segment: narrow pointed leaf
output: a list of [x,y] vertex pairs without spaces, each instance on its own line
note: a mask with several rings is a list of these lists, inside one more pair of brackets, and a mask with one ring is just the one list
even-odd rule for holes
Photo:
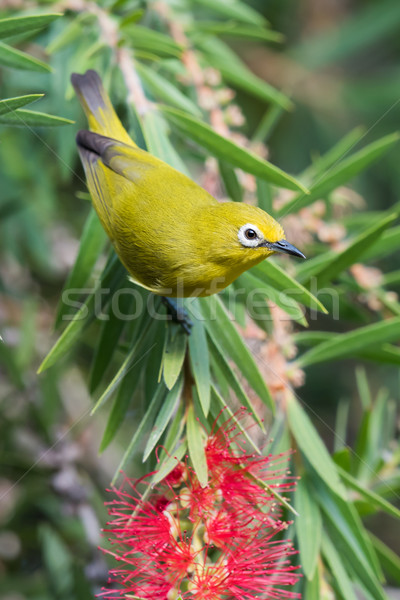
[[400,509],[399,509],[384,498],[373,491],[368,489],[361,483],[351,475],[344,470],[338,467],[339,474],[346,484],[349,487],[357,492],[371,504],[377,508],[382,510],[391,516],[397,519],[400,519]]
[[18,17],[12,17],[0,19],[0,38],[4,38],[13,36],[30,31],[38,30],[43,28],[56,19],[63,15],[61,13],[51,13],[47,14],[42,14]]
[[172,83],[167,79],[152,69],[143,64],[138,62],[136,66],[139,76],[157,100],[161,100],[177,108],[199,117],[201,117],[201,112],[199,108]]
[[265,277],[262,279],[257,277],[251,272],[244,272],[237,281],[239,285],[243,284],[249,292],[246,301],[246,307],[250,316],[253,317],[252,304],[257,305],[258,301],[257,295],[260,295],[275,304],[288,314],[292,320],[297,321],[305,327],[308,327],[308,323],[304,315],[304,311],[300,305],[290,296],[272,286],[265,281]]
[[[246,440],[253,448],[257,454],[262,455],[260,450],[246,429],[242,424],[236,413],[234,413],[226,403],[226,401],[221,395],[213,384],[211,389],[212,397],[212,401],[210,405],[210,411],[212,415],[216,420],[219,415],[224,420],[231,419],[242,433]],[[226,419],[225,415],[229,415]]]
[[371,533],[367,532],[370,538],[376,552],[380,560],[382,566],[386,574],[388,574],[393,581],[400,585],[400,558],[398,554],[391,549],[378,538]]
[[127,413],[140,378],[140,374],[142,366],[138,361],[127,374],[123,380],[114,400],[113,406],[110,412],[105,430],[99,448],[99,453],[102,453],[108,446],[114,438],[123,422]]
[[302,172],[301,178],[309,183],[311,179],[316,179],[322,176],[340,161],[343,160],[350,151],[365,135],[365,128],[361,126],[353,129],[340,140],[327,152],[323,155],[317,158],[306,170]]
[[191,36],[195,45],[201,50],[205,57],[215,68],[219,70],[225,82],[232,85],[236,88],[242,89],[246,92],[266,102],[275,104],[286,110],[290,110],[293,106],[291,100],[285,95],[262,79],[253,74],[246,65],[232,49],[226,44],[222,40],[212,36],[196,31]]
[[342,334],[337,334],[332,338],[314,347],[306,352],[296,361],[299,367],[303,367],[329,360],[335,360],[346,357],[366,348],[373,347],[383,343],[398,339],[400,335],[400,316],[394,318],[385,320]]
[[242,386],[238,378],[232,368],[229,364],[223,350],[219,344],[216,337],[211,336],[211,349],[217,363],[220,371],[224,379],[224,384],[226,381],[237,397],[239,402],[247,408],[250,412],[263,431],[265,432],[263,424],[260,418]]
[[218,36],[225,36],[235,38],[241,38],[264,41],[278,43],[284,41],[284,36],[280,33],[265,27],[242,25],[238,24],[233,21],[197,21],[194,27],[195,31],[200,31]]
[[233,359],[237,366],[254,390],[273,413],[275,406],[268,388],[256,363],[242,336],[238,331],[234,323],[230,320],[229,315],[220,298],[216,296],[212,296],[206,299],[201,299],[201,307],[204,314],[207,318],[205,325],[210,335],[222,348],[225,353]]
[[260,264],[253,268],[252,273],[261,280],[272,285],[278,290],[283,291],[287,296],[292,297],[306,306],[310,308],[327,314],[328,312],[322,303],[306,288],[292,277],[275,262],[270,260],[261,262]]
[[45,94],[32,94],[0,100],[0,116],[13,111],[24,106],[33,102],[43,97]]
[[165,120],[160,113],[150,109],[142,118],[142,126],[143,134],[145,138],[147,146],[150,152],[165,162],[185,175],[190,176],[185,164],[171,143],[168,136],[168,128]]
[[51,67],[42,61],[23,52],[5,44],[0,41],[0,65],[12,68],[26,70],[44,72],[51,72]]
[[182,133],[208,150],[217,157],[228,162],[234,166],[241,168],[245,171],[251,173],[269,181],[280,187],[307,192],[303,185],[292,177],[274,165],[268,162],[249,151],[240,147],[230,140],[216,133],[210,126],[195,118],[183,112],[173,108],[164,106],[160,106],[160,110],[164,113],[167,119]]
[[32,127],[44,127],[63,126],[72,124],[75,122],[65,118],[29,110],[19,109],[10,113],[4,114],[0,116],[0,123],[9,125],[25,127],[27,126]]
[[194,3],[199,4],[216,13],[228,18],[235,19],[242,22],[260,26],[262,25],[266,26],[267,22],[262,15],[247,4],[236,0],[192,0]]
[[146,411],[146,412],[132,438],[127,448],[113,477],[112,484],[114,484],[121,470],[123,470],[128,461],[137,449],[140,441],[143,437],[145,433],[150,427],[157,415],[161,404],[165,396],[166,389],[163,385],[159,385]]
[[180,398],[183,384],[183,378],[180,378],[176,383],[172,390],[168,391],[160,411],[158,414],[147,442],[143,457],[143,462],[145,462],[150,455],[166,428],[172,417]]
[[156,485],[171,473],[173,470],[182,459],[187,451],[187,442],[182,442],[172,455],[163,461],[161,465],[152,478],[152,485]]
[[301,566],[308,580],[313,579],[317,566],[317,562],[320,550],[322,535],[322,521],[319,508],[308,485],[304,475],[297,483],[295,495],[295,508],[300,517],[296,520],[296,529],[299,545]]
[[329,566],[336,583],[336,585],[342,596],[347,600],[358,600],[354,590],[354,587],[346,570],[342,555],[339,555],[334,545],[325,531],[322,541],[322,551],[325,559]]
[[321,479],[336,493],[344,498],[345,491],[338,474],[336,466],[331,457],[327,449],[317,432],[314,426],[302,407],[294,396],[290,396],[287,402],[287,412],[288,420],[291,432],[295,439],[299,448],[318,474]]
[[[81,288],[87,283],[107,238],[106,234],[94,209],[91,208],[82,233],[79,250],[73,267],[64,286],[64,290],[75,288]],[[64,315],[71,313],[67,306],[62,301],[59,305],[55,327],[59,326]]]
[[386,136],[377,141],[370,144],[361,150],[357,152],[333,166],[322,176],[318,177],[316,182],[313,183],[310,188],[310,193],[307,197],[303,194],[296,196],[279,211],[280,216],[297,211],[313,202],[317,199],[324,197],[339,186],[345,183],[367,168],[372,162],[378,159],[394,145],[400,140],[400,136],[397,132]]
[[51,366],[61,358],[74,344],[77,341],[82,330],[88,326],[96,316],[95,312],[97,307],[95,306],[96,292],[101,289],[108,289],[112,292],[126,275],[126,271],[113,253],[107,264],[99,281],[93,290],[93,292],[84,303],[81,303],[79,308],[68,325],[54,345],[38,369],[39,374]]
[[134,49],[149,51],[162,57],[172,57],[179,58],[182,54],[183,48],[170,37],[158,31],[139,25],[133,25],[129,24],[122,28],[123,34],[129,39]]
[[353,504],[340,497],[322,484],[320,480],[317,484],[317,493],[316,497],[325,516],[326,527],[335,546],[353,574],[369,589],[376,600],[386,600],[380,582],[383,577],[377,557],[370,540]]
[[319,271],[314,272],[314,277],[317,277],[317,283],[319,287],[323,287],[327,283],[332,281],[350,266],[357,262],[364,252],[372,246],[389,226],[398,218],[397,213],[384,217],[384,218],[371,226],[355,238],[345,250],[334,256],[330,262],[322,266]]
[[233,168],[229,164],[222,160],[218,162],[219,167],[219,171],[223,181],[227,194],[233,201],[240,202],[243,200],[243,191],[236,174]]
[[[146,356],[150,353],[157,344],[157,341],[153,341],[149,344],[147,344],[150,333],[155,322],[156,321],[150,318],[149,316],[143,332],[138,338],[124,360],[117,372],[112,379],[93,407],[91,412],[92,416],[109,398],[119,386],[128,372],[142,362]],[[142,347],[146,342],[147,346],[142,349]]]
[[201,486],[204,487],[208,484],[208,471],[204,445],[204,430],[196,418],[193,405],[191,405],[188,410],[187,423],[187,438],[190,457],[195,471]]
[[190,362],[196,386],[199,399],[204,414],[207,418],[210,404],[210,390],[211,380],[210,376],[209,353],[208,346],[204,324],[200,321],[196,321],[189,337]]
[[183,364],[186,352],[187,342],[187,336],[180,325],[176,325],[172,323],[168,326],[165,341],[162,364],[163,379],[168,389],[171,390],[175,384],[182,369]]

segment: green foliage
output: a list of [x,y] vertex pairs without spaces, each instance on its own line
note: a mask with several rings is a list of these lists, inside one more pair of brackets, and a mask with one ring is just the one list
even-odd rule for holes
[[[391,125],[367,134],[363,125],[343,134],[328,134],[320,112],[317,137],[309,132],[314,149],[324,140],[325,151],[304,167],[286,169],[276,166],[281,140],[288,155],[309,156],[306,146],[286,126],[288,109],[298,109],[298,90],[289,97],[253,73],[239,56],[244,42],[275,45],[283,40],[260,13],[240,0],[181,0],[160,13],[153,3],[128,0],[87,5],[82,12],[23,14],[3,14],[0,23],[0,59],[7,98],[0,100],[2,195],[0,200],[1,244],[7,263],[0,273],[0,288],[10,315],[0,347],[0,355],[7,382],[3,396],[29,399],[6,410],[0,430],[9,479],[22,492],[5,524],[28,546],[26,567],[11,560],[0,579],[5,590],[17,590],[34,600],[86,598],[105,581],[105,573],[90,578],[83,570],[96,554],[86,493],[104,523],[102,488],[107,480],[117,481],[121,468],[136,476],[151,470],[153,485],[173,470],[177,460],[190,460],[202,484],[208,482],[203,440],[215,422],[230,416],[256,453],[261,449],[234,412],[241,404],[249,410],[260,428],[274,439],[270,451],[283,452],[294,446],[291,471],[301,477],[294,498],[294,531],[305,576],[299,588],[305,599],[322,600],[326,588],[339,599],[354,600],[356,588],[375,599],[385,599],[384,576],[399,585],[399,559],[387,544],[371,532],[374,517],[383,512],[390,519],[399,519],[399,451],[394,429],[396,406],[386,388],[393,387],[393,366],[399,366],[400,304],[392,290],[399,291],[400,273],[396,258],[400,243],[397,205],[381,204],[357,213],[347,184],[368,196],[376,162],[398,196],[398,134]],[[218,179],[218,195],[237,201],[249,201],[282,218],[287,231],[300,234],[308,260],[302,263],[275,256],[242,276],[220,296],[181,301],[194,325],[190,337],[170,318],[161,302],[129,281],[93,210],[79,199],[85,187],[76,158],[74,121],[84,122],[72,97],[69,74],[89,68],[98,69],[127,127],[139,144],[186,174],[205,171],[205,179]],[[397,2],[386,0],[381,9],[365,8],[336,27],[334,35],[311,39],[286,51],[286,57],[315,69],[386,41],[398,13]],[[325,412],[318,371],[338,373],[334,400],[339,401],[333,453],[323,442]],[[74,265],[57,272],[63,250],[51,258],[55,243],[46,232],[65,224],[81,236]],[[350,422],[347,397],[356,387],[352,382],[343,393],[343,381],[350,367],[366,362],[369,371],[357,370],[357,424]],[[229,121],[231,85],[248,121],[242,126]],[[135,73],[145,93],[146,110],[135,102],[127,72]],[[104,454],[100,460],[92,456],[84,442],[90,411],[96,428],[91,445]],[[72,448],[58,446],[72,422],[81,458],[75,460]],[[305,407],[293,389],[300,371],[306,372]],[[72,365],[79,365],[93,401],[75,384]],[[356,275],[360,260],[371,278],[370,267],[382,269],[369,285]],[[343,236],[331,241],[320,229],[344,226]],[[55,314],[58,337],[49,353],[50,317]],[[39,99],[47,108],[42,114],[24,108]],[[270,141],[272,163],[256,145]],[[73,478],[71,488],[57,486],[64,473]],[[313,383],[318,390],[318,404],[308,405]],[[65,128],[41,130],[32,137],[32,128],[65,124]],[[72,412],[75,394],[84,412]],[[18,303],[18,324],[8,306]],[[24,69],[26,81],[16,77],[12,70]],[[288,514],[293,508],[275,492]],[[31,557],[40,548],[40,567]],[[20,436],[33,439],[25,450]],[[41,357],[40,378],[33,375]],[[195,62],[197,74],[184,67]],[[250,336],[256,323],[260,337]],[[216,126],[215,111],[224,123]],[[312,115],[315,106],[302,108]],[[48,487],[50,477],[57,494]],[[31,530],[31,522],[43,521]]]

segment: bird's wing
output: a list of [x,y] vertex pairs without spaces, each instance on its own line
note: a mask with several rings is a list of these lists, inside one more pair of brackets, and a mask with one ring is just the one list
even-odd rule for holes
[[79,151],[84,155],[88,152],[95,156],[95,160],[99,160],[115,173],[124,177],[133,182],[138,182],[142,174],[150,169],[164,164],[148,153],[135,146],[129,145],[115,139],[100,135],[90,131],[78,131],[77,138],[77,143]]

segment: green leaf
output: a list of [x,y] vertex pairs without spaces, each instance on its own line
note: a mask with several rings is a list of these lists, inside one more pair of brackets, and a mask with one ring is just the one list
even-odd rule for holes
[[210,390],[211,380],[210,375],[209,354],[205,328],[203,322],[197,320],[194,323],[189,339],[190,362],[199,400],[204,414],[207,418],[210,405]]
[[355,128],[348,133],[327,152],[313,161],[311,165],[301,174],[302,181],[307,181],[307,183],[322,176],[346,156],[349,152],[365,135],[365,127],[361,126]]
[[46,48],[46,52],[49,54],[53,54],[59,51],[65,47],[72,44],[76,39],[84,34],[83,26],[97,20],[94,14],[84,12],[77,15],[75,13],[73,20],[63,27],[59,34],[54,37]]
[[397,583],[397,585],[400,585],[400,557],[392,550],[372,533],[368,532],[368,534],[384,570],[387,575],[389,575],[390,579]]
[[320,570],[316,569],[313,578],[310,580],[306,580],[304,586],[302,597],[305,600],[321,600],[320,590],[321,586],[319,571]]
[[234,201],[239,202],[243,201],[243,191],[236,174],[233,168],[229,164],[222,160],[218,160],[219,171],[222,179],[228,196]]
[[397,218],[398,214],[392,214],[375,223],[355,238],[345,250],[338,254],[335,254],[329,263],[325,264],[318,270],[314,273],[314,277],[317,277],[317,285],[321,287],[332,281],[341,273],[354,263],[363,255],[364,251],[371,247],[379,238],[382,234]]
[[330,568],[332,574],[335,580],[336,586],[342,596],[346,600],[357,600],[357,597],[354,591],[354,587],[349,577],[345,567],[345,563],[342,556],[338,554],[334,544],[332,542],[326,532],[325,532],[322,538],[322,550],[324,557]]
[[153,53],[162,57],[173,57],[180,58],[182,54],[183,48],[178,44],[172,40],[172,38],[158,31],[153,30],[143,26],[129,24],[121,28],[124,35],[128,38],[134,49],[143,50],[149,50]]
[[177,381],[172,390],[169,390],[163,402],[161,409],[158,414],[147,442],[143,457],[143,463],[147,460],[165,430],[173,415],[177,405],[180,399],[183,385],[183,379],[181,376]]
[[320,548],[322,536],[322,521],[319,508],[313,496],[313,492],[309,488],[305,476],[302,476],[300,480],[297,482],[295,496],[295,508],[299,515],[298,519],[295,520],[300,553],[300,560],[304,573],[308,580],[312,580],[315,574]]
[[[397,347],[390,344],[383,344],[372,347],[363,348],[353,354],[355,357],[378,362],[400,365],[400,348]],[[333,340],[337,335],[337,333],[330,332],[310,331],[302,331],[295,334],[294,341],[300,345],[310,346],[315,346],[318,344],[327,340]]]
[[18,109],[11,113],[4,114],[0,116],[0,123],[3,124],[16,126],[43,127],[48,127],[69,125],[74,123],[74,121],[65,118],[34,111],[22,109]]
[[258,207],[268,213],[273,213],[273,194],[272,187],[267,181],[257,178],[256,181],[257,203]]
[[222,348],[224,353],[231,357],[251,386],[261,399],[273,413],[275,409],[275,406],[267,386],[256,364],[253,356],[235,325],[230,319],[229,315],[220,298],[216,296],[212,296],[206,299],[201,298],[201,307],[204,314],[207,318],[205,324],[209,334]]
[[249,151],[236,145],[234,142],[218,134],[208,125],[195,118],[173,108],[164,106],[160,106],[160,108],[170,122],[177,127],[179,131],[205,148],[217,157],[228,162],[233,165],[273,183],[278,186],[294,190],[300,190],[307,192],[303,185],[274,165],[266,161]]
[[31,103],[43,97],[45,94],[32,94],[0,100],[0,116],[13,111],[21,107]]
[[[78,254],[73,267],[69,274],[66,282],[64,286],[64,290],[68,290],[72,288],[81,288],[87,283],[107,238],[106,234],[94,209],[91,208],[86,221],[82,234]],[[65,314],[71,314],[68,306],[61,302],[58,309],[55,327],[59,326]]]
[[287,96],[270,85],[267,82],[253,74],[248,68],[230,48],[225,43],[218,39],[204,34],[199,31],[191,35],[196,46],[200,48],[205,57],[206,61],[212,66],[220,71],[223,78],[226,82],[237,88],[241,89],[265,102],[271,102],[280,106],[286,110],[292,109],[292,103]]
[[185,420],[185,415],[186,407],[184,402],[180,402],[166,434],[162,447],[157,455],[157,460],[158,464],[163,465],[167,457],[176,453],[176,449],[181,443],[185,443],[183,435],[182,435],[186,425]]
[[330,192],[351,179],[364,170],[374,161],[378,159],[394,145],[399,141],[400,134],[397,132],[386,136],[370,144],[356,153],[333,166],[313,183],[310,188],[310,193],[307,197],[303,194],[295,196],[290,202],[286,203],[278,213],[279,216],[297,211],[322,197],[326,197]]
[[268,107],[263,116],[258,124],[256,129],[252,137],[252,142],[255,143],[257,142],[266,143],[269,139],[276,127],[283,113],[283,109],[279,104],[274,104]]
[[381,570],[375,553],[362,523],[352,503],[327,489],[319,480],[317,487],[317,498],[325,518],[326,527],[335,546],[347,566],[370,592],[376,600],[387,600],[379,583],[382,578]]
[[335,360],[347,357],[365,348],[374,347],[385,342],[398,339],[400,332],[400,317],[389,319],[359,328],[350,332],[336,335],[332,338],[307,351],[296,361],[298,366],[302,368],[309,365],[330,360]]
[[25,70],[44,72],[50,72],[51,68],[50,66],[36,58],[5,44],[0,41],[0,64],[7,67]]
[[201,112],[199,108],[173,84],[167,79],[158,73],[156,71],[141,63],[137,62],[136,66],[139,76],[157,100],[159,99],[177,108],[201,118]]
[[138,361],[128,372],[123,380],[121,385],[119,388],[115,398],[99,448],[99,453],[102,453],[108,446],[114,438],[124,420],[130,405],[139,381],[142,368],[142,366]]
[[160,114],[153,110],[149,110],[142,118],[142,124],[143,134],[145,138],[146,144],[150,152],[176,169],[185,175],[190,176],[186,166],[169,140],[167,129],[167,125],[164,118]]
[[139,352],[144,344],[148,339],[153,326],[156,321],[152,318],[149,315],[143,326],[141,335],[136,340],[117,372],[99,398],[92,409],[91,414],[93,415],[109,398],[119,386],[128,372],[129,371],[143,361],[143,360],[153,349],[157,345],[157,341],[153,341],[144,351]]
[[146,431],[154,420],[155,419],[166,392],[164,385],[158,385],[155,393],[148,407],[146,412],[134,434],[127,448],[113,477],[112,484],[114,484],[119,475],[132,455],[138,447],[139,440],[142,440]]
[[225,36],[237,38],[242,38],[270,42],[279,43],[284,40],[284,36],[280,33],[264,27],[241,25],[232,21],[197,21],[192,27],[194,31],[200,31],[219,36]]
[[[237,397],[239,402],[246,407],[259,425],[263,431],[265,431],[263,424],[255,409],[243,388],[238,378],[226,359],[224,351],[220,346],[217,337],[210,336],[211,351],[215,359],[215,362],[218,367],[218,375],[223,377],[223,383],[227,383],[234,392]],[[221,382],[220,382],[218,377],[218,382],[221,387]]]
[[74,301],[74,307],[79,306],[77,312],[46,357],[38,369],[39,374],[51,366],[61,358],[72,347],[79,337],[81,331],[89,325],[95,317],[95,309],[99,307],[95,307],[96,293],[102,289],[109,289],[111,294],[125,276],[126,278],[126,271],[114,253],[112,253],[104,270],[101,277],[90,295],[84,303],[77,303]]
[[254,25],[267,25],[267,22],[263,16],[245,3],[234,0],[192,0],[193,3],[199,4],[209,9],[214,12],[223,16]]
[[345,491],[338,474],[337,469],[329,453],[311,421],[294,396],[289,396],[287,403],[287,416],[291,432],[295,439],[300,450],[321,478],[338,496],[345,497]]
[[151,481],[153,486],[157,485],[161,481],[168,476],[182,459],[187,451],[187,443],[183,441],[179,446],[174,452],[173,455],[169,456],[166,460],[162,462],[161,467],[157,470],[153,476]]
[[[134,288],[130,282],[122,282],[128,287],[120,288],[114,292],[112,300],[104,317],[98,342],[96,346],[90,374],[89,387],[90,393],[94,393],[102,380],[111,361],[118,347],[118,343],[122,333],[128,322],[139,318],[138,309],[141,310],[142,306],[138,303],[134,302],[134,296],[125,292],[139,292],[139,290]],[[134,340],[140,329],[139,324],[135,322],[136,328],[133,333]],[[133,343],[132,338],[129,342]]]
[[[113,406],[110,412],[105,430],[102,439],[100,443],[99,452],[101,454],[113,440],[122,424],[126,416],[136,388],[139,381],[141,364],[137,363],[126,375],[120,386],[117,394],[115,397]],[[138,365],[138,369],[134,368]]]
[[172,323],[167,328],[167,333],[165,338],[165,342],[162,361],[162,370],[164,382],[169,390],[171,390],[175,384],[181,372],[186,353],[187,341],[187,336],[180,325]]
[[267,283],[254,275],[250,272],[245,272],[237,280],[239,286],[243,285],[248,292],[246,299],[246,308],[252,319],[257,313],[253,314],[253,305],[258,307],[259,299],[257,295],[269,300],[281,308],[286,313],[290,316],[292,320],[297,321],[305,327],[308,327],[308,323],[304,316],[304,312],[299,304],[289,296],[282,291],[279,291]]
[[324,306],[310,291],[292,277],[274,262],[270,260],[268,261],[263,261],[253,268],[252,273],[258,278],[267,283],[271,284],[278,290],[284,292],[286,296],[293,297],[299,302],[313,310],[318,310],[326,314],[329,313]]
[[195,471],[201,486],[204,487],[208,484],[208,471],[204,445],[204,430],[195,415],[193,404],[189,406],[187,418],[187,438],[190,457]]
[[337,467],[339,473],[341,477],[349,487],[357,492],[370,503],[377,508],[382,510],[394,518],[400,519],[400,510],[384,498],[373,491],[368,489],[361,483],[351,475],[339,467]]
[[13,36],[30,31],[32,31],[43,28],[56,19],[63,15],[61,13],[51,13],[47,14],[43,14],[17,17],[12,17],[0,19],[0,38],[4,38]]
[[246,440],[253,448],[257,454],[261,455],[261,452],[257,445],[241,422],[239,412],[239,418],[237,418],[237,414],[230,409],[225,400],[216,388],[213,383],[211,387],[212,400],[210,407],[210,411],[213,418],[222,417],[225,422],[229,418],[242,433]]
[[400,231],[400,226],[396,226],[384,232],[380,239],[369,249],[365,252],[364,257],[364,262],[370,260],[370,259],[375,260],[380,259],[386,256],[394,253],[398,251],[399,247]]

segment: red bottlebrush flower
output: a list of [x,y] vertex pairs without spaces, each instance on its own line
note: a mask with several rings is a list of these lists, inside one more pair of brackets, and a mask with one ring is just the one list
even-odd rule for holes
[[237,600],[279,600],[300,598],[299,594],[287,590],[299,579],[298,567],[290,565],[290,557],[296,553],[290,541],[275,538],[291,524],[282,521],[279,506],[274,496],[259,484],[256,480],[268,481],[269,486],[284,492],[294,487],[285,469],[276,470],[277,465],[287,460],[287,456],[276,457],[247,454],[244,449],[244,436],[236,427],[232,418],[209,435],[205,449],[209,470],[208,486],[202,488],[192,468],[181,462],[156,488],[148,488],[145,498],[138,490],[138,483],[147,484],[147,477],[135,483],[127,479],[121,489],[112,490],[118,498],[108,503],[109,514],[112,519],[104,530],[110,534],[110,549],[104,550],[119,562],[111,571],[109,585],[117,584],[118,588],[104,590],[101,595],[113,599],[137,597],[151,600]]

